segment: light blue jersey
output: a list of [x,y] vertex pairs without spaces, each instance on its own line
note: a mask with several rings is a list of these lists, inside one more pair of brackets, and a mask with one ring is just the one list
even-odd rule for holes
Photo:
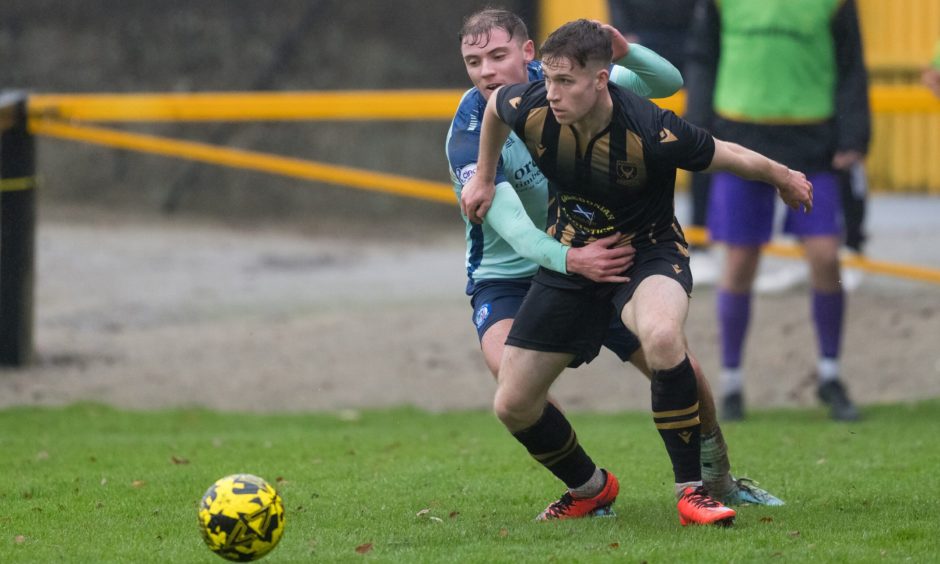
[[[518,254],[509,243],[498,234],[490,223],[473,224],[464,217],[467,242],[466,265],[468,278],[467,293],[472,293],[474,280],[526,278],[534,275],[539,266]],[[458,202],[462,187],[475,173],[479,152],[480,132],[486,100],[476,88],[471,88],[462,97],[446,139],[446,150],[452,181]],[[548,207],[548,182],[515,132],[511,133],[502,150],[495,183],[509,182],[515,190],[527,214],[535,225],[542,229],[546,226]],[[541,62],[531,62],[528,66],[529,81],[542,78]]]
[[[566,248],[544,234],[548,212],[548,181],[540,171],[522,141],[512,132],[502,150],[495,180],[497,195],[483,225],[473,224],[464,216],[467,243],[466,264],[468,278],[467,294],[472,295],[475,282],[483,280],[498,280],[528,278],[534,275],[540,265],[564,272]],[[479,152],[480,132],[486,100],[475,87],[463,94],[447,135],[445,147],[453,186],[458,202],[464,185],[475,174]],[[677,69],[655,53],[633,43],[627,56],[620,62],[630,68],[611,66],[611,81],[646,97],[662,97],[671,95],[682,86],[682,79]],[[528,81],[543,79],[541,61],[528,63]],[[507,231],[529,221],[538,228],[528,241],[521,240],[531,235],[523,227],[510,237]],[[495,221],[498,213],[502,223]],[[525,245],[527,252],[520,251]]]

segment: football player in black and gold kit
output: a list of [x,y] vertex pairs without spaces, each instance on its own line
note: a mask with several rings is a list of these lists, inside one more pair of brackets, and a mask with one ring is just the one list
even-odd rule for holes
[[811,210],[813,189],[802,174],[735,144],[723,142],[644,99],[609,83],[610,39],[598,23],[580,19],[556,30],[541,48],[545,80],[503,87],[490,97],[484,116],[476,175],[462,189],[461,204],[470,221],[479,222],[491,204],[499,152],[511,130],[519,136],[550,183],[554,201],[553,233],[557,240],[576,247],[616,233],[637,250],[632,267],[601,282],[541,269],[536,275],[507,340],[494,406],[497,416],[530,453],[567,485],[568,491],[542,514],[582,513],[610,504],[617,496],[617,481],[609,471],[597,467],[581,446],[567,418],[546,401],[548,389],[566,365],[591,361],[596,355],[612,315],[617,315],[639,338],[652,371],[652,405],[655,421],[674,466],[680,523],[731,524],[736,513],[709,497],[701,487],[700,430],[695,377],[687,355],[684,327],[692,285],[686,241],[674,213],[675,170],[724,170],[775,185],[786,204]]

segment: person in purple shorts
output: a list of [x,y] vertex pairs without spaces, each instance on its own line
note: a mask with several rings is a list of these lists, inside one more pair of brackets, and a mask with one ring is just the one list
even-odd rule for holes
[[[867,151],[870,135],[870,116],[865,69],[857,13],[853,0],[699,0],[693,18],[686,72],[689,76],[691,112],[697,115],[712,112],[711,132],[718,137],[748,146],[784,164],[805,171],[815,190],[812,214],[787,213],[783,229],[801,241],[811,272],[811,307],[819,351],[816,373],[818,397],[829,406],[832,419],[850,421],[860,418],[840,376],[839,362],[845,306],[839,259],[844,230],[839,174],[861,164]],[[717,295],[722,360],[721,385],[721,415],[724,420],[741,420],[744,416],[742,357],[751,313],[751,294],[763,244],[770,242],[774,220],[775,188],[721,173],[713,175],[707,223],[712,241],[726,244],[727,251]]]

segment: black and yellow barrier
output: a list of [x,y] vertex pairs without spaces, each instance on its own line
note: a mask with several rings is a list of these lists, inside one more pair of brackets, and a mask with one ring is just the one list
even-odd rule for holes
[[[398,91],[365,91],[253,93],[247,92],[192,93],[182,94],[39,94],[30,96],[29,115],[31,121],[44,120],[114,123],[124,122],[297,121],[450,120],[464,90],[402,90]],[[940,101],[922,86],[874,86],[870,92],[872,109],[875,114],[940,114]],[[655,100],[658,105],[682,114],[685,107],[685,92],[681,91],[670,97]]]
[[32,357],[33,294],[35,271],[35,232],[36,212],[35,151],[34,140],[27,130],[26,97],[23,93],[0,94],[0,365],[23,366],[29,363]]
[[[149,153],[215,165],[246,169],[324,183],[456,205],[454,193],[449,184],[233,148],[89,125],[94,122],[239,121],[328,120],[449,120],[463,91],[393,91],[262,93],[34,95],[8,94],[0,97],[0,273],[0,364],[15,366],[28,364],[32,356],[32,342],[36,195],[34,134],[126,150]],[[940,103],[925,91],[910,87],[872,89],[873,110],[883,113],[940,113]],[[873,273],[940,285],[940,270],[862,259],[848,259],[843,264]],[[802,252],[795,246],[770,244],[766,251],[777,256],[796,257]],[[681,93],[657,103],[680,114],[684,109],[684,97]],[[707,232],[690,228],[687,233],[691,242],[707,242]]]
[[[222,93],[213,95],[111,95],[39,96],[30,100],[30,133],[127,150],[145,152],[215,165],[239,168],[359,189],[456,205],[454,193],[449,184],[245,150],[61,121],[64,117],[77,121],[79,117],[108,122],[144,121],[161,121],[184,115],[195,121],[259,118],[288,120],[347,119],[366,119],[360,115],[353,117],[352,104],[343,101],[333,112],[325,102],[338,94],[321,95],[313,93],[277,94]],[[450,119],[461,92],[439,91],[420,95],[421,104],[404,96],[392,96],[382,92],[358,92],[352,99],[363,106],[362,113],[372,119]],[[844,261],[845,265],[871,273],[936,284],[940,284],[940,270],[860,258],[851,258]],[[911,89],[896,90],[892,89],[875,93],[872,103],[881,111],[908,112],[929,110],[940,112],[940,102]],[[795,245],[769,244],[765,250],[772,255],[797,258],[802,251]],[[690,228],[685,232],[693,244],[708,242],[705,230]],[[666,106],[681,112],[684,101],[681,93],[664,101]],[[277,99],[282,106],[273,112],[269,106]],[[377,104],[380,99],[386,100],[384,105]],[[314,104],[309,109],[304,102]]]
[[158,136],[126,132],[112,129],[44,120],[34,120],[30,122],[30,133],[115,148],[148,153],[217,165],[245,169],[366,190],[451,204],[456,204],[454,192],[448,184],[388,174],[247,150],[219,146]]

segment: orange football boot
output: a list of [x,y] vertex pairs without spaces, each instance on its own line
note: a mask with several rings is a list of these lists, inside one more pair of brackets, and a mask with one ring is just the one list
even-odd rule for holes
[[725,506],[708,495],[705,489],[700,486],[696,488],[687,487],[682,493],[677,505],[680,523],[683,527],[690,524],[712,524],[720,526],[729,526],[733,524],[736,514],[734,510]]
[[564,493],[559,500],[549,505],[535,520],[539,521],[576,518],[598,516],[613,516],[612,505],[616,499],[619,492],[619,483],[616,477],[606,470],[601,469],[606,477],[606,483],[598,494],[590,498],[576,498],[569,492]]

